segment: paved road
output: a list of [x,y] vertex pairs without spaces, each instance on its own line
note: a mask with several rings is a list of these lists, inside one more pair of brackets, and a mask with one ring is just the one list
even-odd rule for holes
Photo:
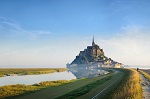
[[141,82],[143,93],[143,99],[150,99],[150,83],[140,72]]
[[98,95],[99,96],[102,94],[104,94],[102,93],[110,87],[114,85],[116,81],[117,82],[123,75],[124,74],[120,75],[120,77],[113,82],[108,86],[106,87],[94,96],[90,99],[98,99]]

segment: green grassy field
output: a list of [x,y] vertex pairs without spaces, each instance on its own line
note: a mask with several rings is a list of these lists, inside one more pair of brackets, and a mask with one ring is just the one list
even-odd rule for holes
[[92,90],[101,85],[105,83],[113,77],[111,76],[107,76],[107,77],[100,79],[97,80],[91,83],[81,87],[66,94],[55,98],[56,99],[69,99],[80,98],[78,97],[82,96],[82,98],[80,99],[86,98],[87,99],[91,97],[87,96],[89,97],[83,96],[82,95],[84,95],[88,93]]
[[4,77],[2,76],[11,74],[24,75],[30,75],[41,74],[45,74],[49,73],[58,72],[66,71],[68,69],[66,68],[0,68],[0,77]]

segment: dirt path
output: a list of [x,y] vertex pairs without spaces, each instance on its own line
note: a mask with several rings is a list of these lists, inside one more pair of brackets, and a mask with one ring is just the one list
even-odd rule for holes
[[141,79],[141,83],[143,92],[143,99],[150,99],[150,83],[141,73],[140,75]]

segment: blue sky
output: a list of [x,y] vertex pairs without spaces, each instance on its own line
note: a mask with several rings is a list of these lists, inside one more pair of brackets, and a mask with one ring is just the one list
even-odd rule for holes
[[79,52],[80,50],[84,50],[86,46],[91,45],[92,38],[93,34],[95,37],[95,41],[100,47],[104,49],[106,55],[117,61],[125,64],[134,65],[144,65],[149,66],[150,64],[149,58],[150,42],[150,2],[149,0],[0,0],[0,67],[61,67],[65,67],[65,64],[71,62]]

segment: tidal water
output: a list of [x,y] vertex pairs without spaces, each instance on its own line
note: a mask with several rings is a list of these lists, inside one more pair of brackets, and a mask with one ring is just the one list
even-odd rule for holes
[[20,84],[24,84],[29,85],[42,82],[43,81],[48,81],[63,80],[67,80],[76,79],[76,77],[70,72],[66,71],[64,72],[57,72],[48,74],[34,75],[30,75],[16,76],[12,76],[0,77],[0,86],[9,85]]
[[37,83],[39,83],[45,81],[49,81],[64,80],[68,80],[82,78],[89,78],[105,74],[109,73],[108,72],[104,70],[98,69],[70,69],[69,71],[61,72],[57,72],[48,74],[34,75],[30,75],[16,76],[12,76],[0,77],[0,86],[9,85],[22,84],[31,85]]

